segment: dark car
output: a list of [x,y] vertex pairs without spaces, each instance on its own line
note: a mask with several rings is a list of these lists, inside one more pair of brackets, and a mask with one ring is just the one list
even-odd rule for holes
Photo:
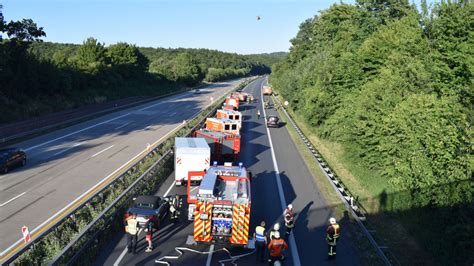
[[169,203],[168,199],[164,199],[160,197],[156,196],[138,196],[134,201],[134,205],[128,209],[128,213],[136,214],[139,227],[143,228],[149,220],[151,221],[155,229],[158,229],[160,225],[168,214],[169,210]]
[[22,149],[16,148],[7,148],[9,149],[4,149],[0,150],[0,171],[5,174],[15,167],[19,166],[23,166],[26,164],[27,158],[26,154]]
[[276,116],[268,116],[266,121],[267,127],[279,127],[279,118]]

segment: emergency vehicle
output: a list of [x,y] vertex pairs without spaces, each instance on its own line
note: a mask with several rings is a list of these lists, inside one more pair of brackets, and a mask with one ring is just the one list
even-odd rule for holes
[[226,132],[234,134],[238,134],[240,133],[239,124],[237,121],[228,119],[218,118],[207,118],[206,121],[206,129],[212,130],[220,132]]
[[238,98],[228,97],[227,99],[226,97],[225,104],[227,106],[233,106],[234,110],[238,110],[239,109],[239,105],[240,99]]
[[[175,185],[179,186],[186,183],[188,176],[188,171],[201,171],[209,168],[210,164],[210,159],[211,155],[210,148],[208,144],[205,139],[201,138],[190,138],[176,137],[175,139],[174,154],[175,158],[174,162],[175,166]],[[200,182],[200,178],[194,178],[190,181],[196,182]]]
[[221,118],[233,120],[237,121],[239,129],[242,127],[242,116],[241,112],[233,110],[219,109],[218,109],[216,113],[216,118]]
[[188,218],[194,221],[194,230],[193,235],[195,241],[204,243],[219,242],[235,245],[247,246],[249,239],[249,226],[251,207],[251,198],[250,181],[245,167],[240,163],[238,167],[227,163],[219,166],[216,163],[205,172],[189,172],[189,180],[194,176],[203,175],[201,183],[198,188],[191,188],[191,184],[188,183],[187,193],[189,206],[188,213]]
[[243,92],[233,92],[231,95],[232,98],[237,98],[241,101],[239,102],[245,102],[247,99],[247,93]]
[[272,88],[269,86],[263,86],[263,95],[272,95]]
[[212,130],[202,129],[194,132],[194,137],[204,138],[208,144],[211,150],[211,161],[225,162],[236,161],[239,157],[241,142],[241,136],[229,133],[214,131]]

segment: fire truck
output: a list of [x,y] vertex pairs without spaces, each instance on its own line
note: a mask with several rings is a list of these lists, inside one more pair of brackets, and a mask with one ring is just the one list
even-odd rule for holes
[[239,130],[242,126],[242,116],[241,112],[234,110],[218,109],[216,112],[216,118],[222,118],[227,119],[234,120],[238,122]]
[[[236,135],[234,134],[205,129],[201,129],[194,132],[194,138],[203,138],[208,144],[210,148],[211,152],[211,161],[226,162],[235,161],[238,159],[240,151],[241,139],[240,135]],[[195,170],[201,170],[200,168]]]
[[206,171],[189,172],[188,180],[196,176],[203,175],[200,185],[196,188],[192,188],[190,182],[188,182],[187,194],[187,198],[189,205],[188,214],[188,218],[194,221],[194,241],[204,243],[218,242],[231,245],[244,246],[248,244],[249,240],[249,226],[251,206],[251,198],[250,181],[245,166],[244,168],[240,162],[239,166],[233,166],[228,163],[218,166],[216,163]]

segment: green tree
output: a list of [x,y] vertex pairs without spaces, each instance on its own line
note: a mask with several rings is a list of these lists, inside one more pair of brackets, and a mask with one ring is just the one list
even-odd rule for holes
[[99,43],[95,38],[90,37],[85,41],[83,43],[78,49],[77,54],[75,61],[78,68],[88,73],[95,74],[104,69],[107,65],[107,61],[106,50],[103,44]]

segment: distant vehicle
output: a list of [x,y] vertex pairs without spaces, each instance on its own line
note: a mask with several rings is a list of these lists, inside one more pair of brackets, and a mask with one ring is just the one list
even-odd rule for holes
[[202,92],[198,89],[196,89],[192,92],[195,94],[199,94]]
[[156,196],[138,196],[134,201],[134,205],[128,209],[126,217],[128,213],[136,214],[139,227],[144,227],[148,221],[152,221],[154,229],[158,229],[162,222],[163,222],[169,211],[169,200]]
[[267,127],[272,127],[276,128],[279,127],[279,118],[276,116],[268,116],[266,121]]
[[0,150],[0,171],[5,174],[15,167],[19,166],[23,166],[26,165],[27,157],[26,153],[22,149],[16,148],[7,148],[9,149],[4,149]]
[[272,95],[273,91],[271,87],[267,86],[263,86],[263,95]]

